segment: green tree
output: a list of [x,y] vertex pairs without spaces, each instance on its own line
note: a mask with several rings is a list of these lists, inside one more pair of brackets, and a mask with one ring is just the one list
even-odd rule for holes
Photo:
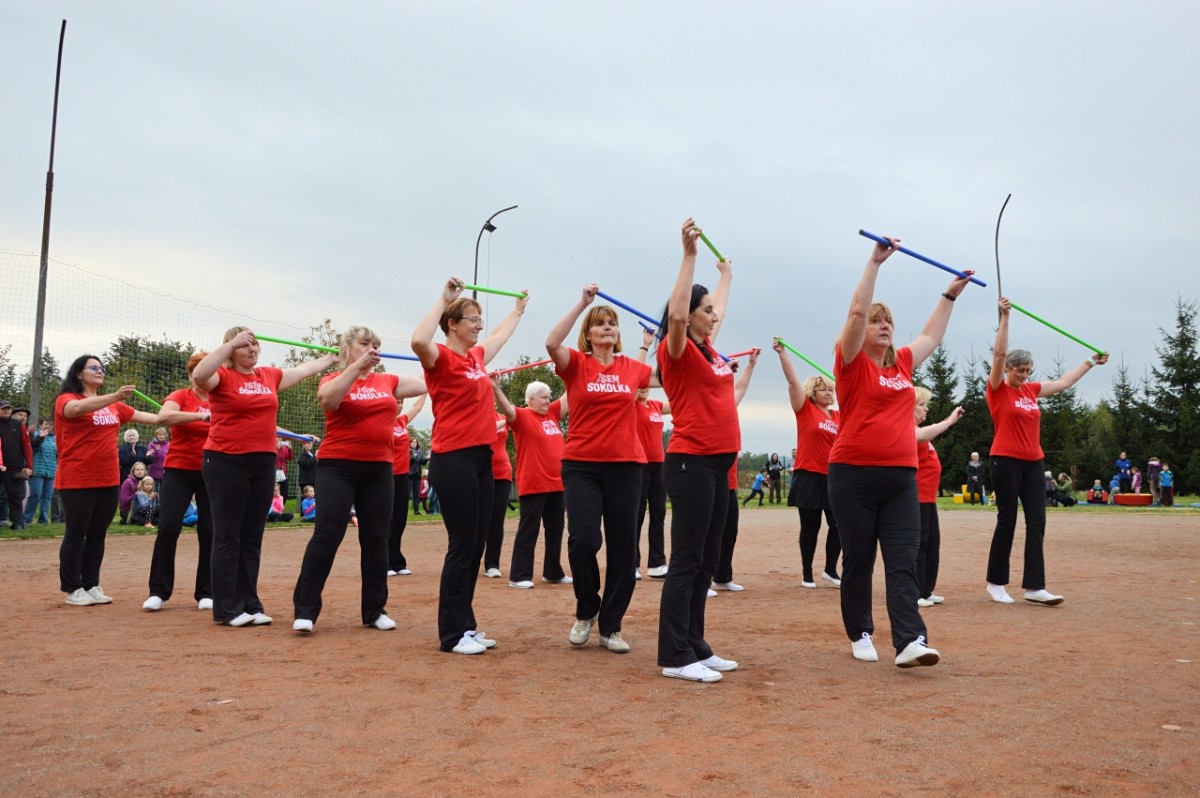
[[[959,386],[959,378],[956,367],[944,346],[939,345],[914,376],[914,383],[929,389],[932,393],[926,423],[934,423],[946,418],[956,405],[956,396]],[[969,434],[966,429],[959,430],[958,424],[937,439],[934,444],[944,462],[956,462],[957,455],[955,443]],[[952,492],[956,492],[961,484],[962,476],[957,468],[943,468],[943,477],[938,491],[948,488]]]
[[20,394],[20,381],[18,377],[16,364],[10,359],[11,344],[0,345],[0,398],[12,401],[16,400]]
[[1110,459],[1115,461],[1121,451],[1126,451],[1135,462],[1148,460],[1155,427],[1150,419],[1150,409],[1143,400],[1144,389],[1131,380],[1128,369],[1123,363],[1118,369],[1113,382],[1113,394],[1111,400],[1102,399],[1100,403],[1107,409],[1111,418],[1111,424],[1107,427],[1106,446]]
[[[542,382],[549,386],[552,398],[557,399],[564,394],[565,385],[555,372],[552,364],[545,364],[510,372],[498,378],[502,392],[514,407],[524,407],[526,391],[529,384],[536,381]],[[513,436],[509,435],[506,446],[510,460],[515,464],[516,452]],[[523,366],[536,361],[530,355],[520,355],[513,366]],[[559,424],[565,434],[568,428],[568,412],[561,417]]]
[[[979,452],[983,461],[987,462],[994,429],[984,392],[991,362],[973,357],[967,360],[961,382],[964,390],[956,403],[964,408],[964,417],[936,443],[943,468],[942,485],[957,493],[966,481],[966,468],[972,452]],[[985,472],[985,486],[990,485]]]
[[1164,343],[1155,347],[1161,366],[1152,368],[1154,379],[1152,412],[1154,421],[1163,436],[1163,451],[1158,454],[1170,465],[1175,475],[1177,494],[1195,491],[1200,485],[1200,362],[1198,358],[1196,320],[1197,306],[1195,301],[1186,302],[1179,298],[1176,303],[1175,331],[1173,335],[1158,327]]
[[[38,419],[52,417],[55,399],[61,386],[62,379],[59,364],[48,349],[43,349],[41,360],[40,381],[40,405],[31,415],[31,424],[35,424]],[[32,395],[33,370],[32,368],[23,375],[22,382],[21,395],[27,403]]]
[[[325,415],[317,400],[317,391],[321,377],[317,376],[302,381],[279,395],[278,426],[298,434],[309,434],[323,437],[325,433]],[[310,328],[310,332],[298,339],[302,342],[336,349],[340,343],[341,334],[332,324],[331,319],[325,318],[323,322]],[[281,368],[289,368],[324,356],[327,352],[301,347],[289,349],[283,360]],[[288,466],[288,480],[294,480],[299,476],[296,464],[293,459]],[[291,441],[292,451],[298,451],[299,444]]]
[[[159,403],[171,392],[187,385],[187,361],[196,348],[189,342],[185,343],[166,339],[155,341],[147,337],[133,336],[120,336],[103,357],[106,372],[105,389],[111,391],[122,385],[132,384],[142,393]],[[135,396],[129,403],[137,409],[154,412],[156,408]],[[151,439],[154,429],[146,425],[137,425],[143,445]]]

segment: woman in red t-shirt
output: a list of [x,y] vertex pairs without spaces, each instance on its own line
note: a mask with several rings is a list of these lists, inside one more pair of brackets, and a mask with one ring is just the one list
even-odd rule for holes
[[[463,280],[453,276],[444,284],[437,300],[411,336],[412,349],[422,364],[435,416],[428,476],[441,502],[448,543],[439,589],[438,631],[441,650],[463,654],[480,654],[496,643],[478,630],[472,604],[477,575],[484,548],[493,499],[492,445],[496,438],[494,402],[485,367],[514,333],[528,301],[527,291],[517,300],[513,311],[481,342],[477,339],[484,328],[479,302],[461,296]],[[435,344],[433,338],[439,326],[446,337],[446,344]]]
[[[640,566],[642,526],[648,511],[649,521],[647,529],[648,550],[647,575],[653,578],[664,578],[668,571],[665,547],[665,523],[667,496],[663,481],[663,464],[665,453],[663,442],[664,418],[671,414],[670,403],[650,399],[648,388],[638,390],[638,433],[647,461],[643,468],[635,549],[635,566]],[[637,355],[638,361],[645,362],[656,338],[655,334],[642,327],[643,342]],[[657,382],[652,376],[652,383],[657,387]],[[640,574],[635,567],[635,575]]]
[[426,393],[422,379],[379,372],[381,338],[369,328],[352,325],[341,337],[338,356],[339,370],[322,378],[316,396],[326,416],[326,433],[318,454],[316,492],[322,504],[305,552],[293,596],[295,617],[293,630],[309,635],[323,608],[322,593],[354,507],[357,516],[362,586],[360,611],[362,624],[387,632],[397,626],[386,614],[388,557],[387,543],[393,505],[394,426],[401,399]]
[[657,660],[665,677],[712,683],[722,678],[721,672],[735,670],[738,663],[716,656],[704,638],[704,612],[710,584],[717,569],[730,496],[729,473],[742,443],[735,402],[733,369],[712,348],[723,319],[732,273],[729,261],[717,262],[721,275],[715,294],[693,281],[699,230],[690,218],[682,226],[683,259],[660,328],[667,333],[657,349],[658,378],[669,400],[674,424],[663,467],[664,483],[672,505],[671,550],[668,571],[662,590]]
[[216,622],[236,627],[271,624],[256,591],[266,514],[274,495],[278,393],[336,364],[337,356],[332,353],[287,369],[259,366],[260,345],[250,329],[239,326],[228,329],[221,345],[215,348],[196,365],[191,377],[196,388],[207,393],[211,415],[209,434],[204,446],[202,470],[213,518],[212,582],[213,616]]
[[[614,309],[605,305],[590,308],[600,288],[593,283],[583,288],[581,298],[548,333],[545,346],[558,374],[564,381],[570,406],[570,425],[563,451],[562,474],[568,523],[568,554],[576,600],[575,621],[567,639],[574,645],[584,645],[598,621],[600,643],[616,654],[631,650],[619,632],[635,586],[634,555],[637,509],[644,457],[637,439],[636,390],[649,385],[650,367],[622,354],[618,317]],[[564,346],[564,340],[582,314],[577,351]],[[602,595],[597,555],[603,542],[606,550],[606,572]]]
[[1091,369],[1108,361],[1108,353],[1093,356],[1057,379],[1045,382],[1029,382],[1034,367],[1032,355],[1026,350],[1008,348],[1010,301],[1005,297],[999,301],[1000,319],[995,339],[993,361],[986,389],[986,399],[994,423],[995,433],[990,452],[992,480],[997,506],[997,520],[990,548],[987,570],[987,591],[996,603],[1010,604],[1015,602],[1005,588],[1009,580],[1009,567],[1019,499],[1023,508],[1026,526],[1023,584],[1026,601],[1051,606],[1062,603],[1063,597],[1046,591],[1043,543],[1046,519],[1043,454],[1040,443],[1040,410],[1037,400],[1071,388]]
[[142,606],[146,611],[158,611],[172,597],[175,578],[175,556],[185,514],[194,494],[197,511],[198,556],[194,595],[200,610],[212,610],[211,557],[213,524],[208,493],[202,471],[203,449],[210,428],[208,394],[194,385],[194,370],[208,353],[196,352],[187,361],[187,370],[191,387],[176,390],[165,398],[159,413],[160,423],[172,427],[171,443],[165,461],[160,493],[160,518],[151,561],[149,580],[149,597]]
[[848,317],[836,344],[834,372],[842,422],[830,453],[828,478],[829,492],[843,547],[843,570],[840,594],[843,621],[855,658],[866,662],[879,660],[871,639],[874,629],[871,607],[872,580],[877,547],[883,554],[888,611],[897,667],[937,664],[939,653],[925,644],[927,631],[917,606],[916,560],[920,538],[920,522],[915,475],[917,466],[912,371],[934,351],[943,338],[957,296],[963,291],[972,272],[951,282],[920,334],[907,346],[896,350],[893,340],[894,323],[888,306],[872,300],[879,267],[895,250],[896,238],[889,244],[876,244],[854,293]]
[[492,445],[493,499],[483,557],[483,565],[487,578],[497,578],[501,575],[499,569],[504,533],[504,523],[513,481],[513,468],[507,452],[507,443],[509,427],[508,421],[502,413],[497,412],[495,417],[496,423],[496,439]]
[[413,419],[420,413],[426,402],[426,394],[414,399],[407,411],[397,414],[393,428],[393,446],[394,450],[393,469],[393,503],[388,543],[389,576],[408,575],[412,573],[401,550],[402,537],[407,525],[409,508],[410,480],[409,473],[411,449],[411,440],[408,428]]
[[788,505],[797,507],[800,521],[799,544],[802,561],[802,587],[816,589],[813,567],[822,514],[826,521],[825,564],[820,578],[834,588],[841,586],[837,565],[841,550],[840,537],[830,501],[827,481],[829,454],[838,433],[841,413],[833,408],[835,396],[834,382],[821,375],[813,375],[801,383],[787,352],[776,338],[771,346],[779,354],[782,369],[788,386],[789,400],[796,420],[797,438]]
[[[736,459],[730,470],[729,481],[730,496],[726,514],[726,520],[722,533],[720,557],[713,578],[712,585],[715,589],[741,593],[746,588],[733,581],[733,567],[732,562],[738,535],[740,519],[740,506],[737,500],[738,480],[737,463]],[[739,406],[747,390],[761,351],[754,348],[748,357],[746,366],[741,371],[734,386],[735,406]]]
[[158,415],[135,410],[123,402],[134,394],[135,386],[126,384],[111,394],[102,394],[105,371],[98,357],[83,354],[68,367],[54,409],[59,458],[55,484],[63,505],[65,528],[60,548],[60,589],[67,594],[66,603],[77,606],[112,603],[99,584],[99,574],[104,554],[106,533],[118,507],[120,476],[116,440],[120,425],[131,421],[144,424],[159,424]]
[[550,386],[540,381],[532,381],[526,387],[525,408],[515,408],[501,389],[498,378],[492,377],[493,393],[497,406],[512,429],[516,451],[516,478],[520,508],[520,518],[514,543],[508,586],[521,589],[534,588],[533,576],[535,551],[540,525],[545,528],[543,570],[543,579],[549,583],[571,584],[572,578],[565,575],[561,563],[561,547],[564,524],[564,495],[562,477],[563,436],[559,421],[567,411],[566,396],[552,402]]
[[932,392],[921,386],[916,386],[915,393],[914,420],[916,431],[918,461],[916,477],[921,527],[920,542],[917,560],[917,577],[919,588],[918,607],[929,607],[944,601],[943,597],[934,594],[940,562],[940,529],[936,504],[942,468],[932,441],[947,430],[961,418],[964,412],[961,406],[955,407],[947,417],[940,422],[922,427],[928,415],[928,405]]

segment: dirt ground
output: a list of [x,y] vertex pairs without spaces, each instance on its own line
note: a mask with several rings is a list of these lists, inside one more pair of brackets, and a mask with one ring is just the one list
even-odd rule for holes
[[[410,525],[405,548],[414,575],[390,579],[389,613],[400,625],[393,633],[362,628],[358,618],[357,542],[349,535],[326,588],[324,612],[311,638],[293,634],[290,597],[309,530],[270,530],[265,543],[260,591],[274,626],[237,629],[217,626],[191,600],[196,538],[186,535],[179,548],[180,592],[157,614],[142,611],[153,537],[110,536],[101,582],[116,603],[89,608],[67,607],[57,589],[57,540],[0,541],[0,601],[5,609],[0,666],[0,796],[543,795],[787,796],[824,792],[843,795],[1197,795],[1200,783],[1200,513],[1050,513],[1047,549],[1050,588],[1068,597],[1059,608],[992,604],[984,591],[983,571],[994,516],[989,512],[943,512],[941,605],[923,611],[942,661],[937,667],[902,670],[893,666],[879,567],[876,580],[877,663],[855,662],[841,626],[836,588],[801,589],[795,511],[763,508],[745,511],[734,567],[745,593],[723,593],[708,604],[708,639],[718,654],[741,662],[721,683],[703,685],[661,678],[655,660],[660,581],[640,581],[622,631],[634,651],[616,656],[594,642],[577,649],[566,641],[573,618],[572,588],[538,583],[535,590],[510,590],[505,579],[479,579],[475,611],[498,647],[479,657],[440,653],[435,632],[436,598],[445,531],[437,524]],[[1021,573],[1021,538],[1014,550],[1014,574]],[[508,522],[504,573],[515,524]]]

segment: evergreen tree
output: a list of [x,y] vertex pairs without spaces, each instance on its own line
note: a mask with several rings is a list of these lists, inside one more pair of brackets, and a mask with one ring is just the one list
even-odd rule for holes
[[1151,453],[1151,441],[1154,435],[1154,428],[1150,418],[1150,409],[1143,400],[1144,388],[1131,380],[1128,368],[1122,363],[1113,381],[1113,395],[1111,400],[1102,399],[1100,404],[1107,409],[1112,422],[1106,429],[1106,449],[1114,464],[1121,451],[1125,451],[1135,465],[1146,462]]
[[[186,364],[195,348],[190,342],[179,342],[166,339],[155,341],[147,337],[133,336],[120,336],[103,357],[106,375],[103,391],[112,391],[123,385],[133,384],[138,391],[159,404],[168,394],[188,384]],[[154,413],[157,408],[135,395],[128,403],[135,408]],[[144,446],[152,437],[155,428],[147,425],[134,425],[139,429],[140,441]],[[43,396],[47,392],[43,386]]]
[[1155,348],[1161,362],[1161,367],[1152,367],[1155,383],[1153,390],[1153,419],[1164,436],[1163,451],[1158,455],[1170,465],[1175,475],[1177,494],[1195,491],[1200,485],[1200,362],[1198,358],[1196,320],[1197,306],[1195,301],[1185,302],[1180,297],[1176,303],[1176,324],[1173,336],[1159,327],[1163,343]]
[[[60,373],[60,366],[48,349],[43,349],[41,360],[40,381],[40,407],[36,409],[30,408],[32,412],[30,419],[31,426],[39,419],[52,417],[54,403],[61,386],[62,377]],[[32,368],[23,375],[20,394],[27,404],[32,394],[33,369]],[[17,401],[15,396],[12,401]]]
[[[942,484],[953,492],[958,492],[966,481],[966,468],[972,452],[979,452],[982,460],[987,463],[994,429],[984,392],[990,369],[990,361],[972,358],[967,361],[962,379],[963,392],[956,404],[964,408],[964,417],[936,442],[943,466]],[[990,484],[985,473],[985,486]],[[945,414],[933,420],[945,418]]]
[[[1056,475],[1061,471],[1068,472],[1075,479],[1083,457],[1084,420],[1085,408],[1080,402],[1077,389],[1073,387],[1040,400],[1041,410],[1041,441],[1046,468]],[[1054,360],[1054,369],[1044,381],[1056,380],[1065,373],[1064,361],[1061,356]]]

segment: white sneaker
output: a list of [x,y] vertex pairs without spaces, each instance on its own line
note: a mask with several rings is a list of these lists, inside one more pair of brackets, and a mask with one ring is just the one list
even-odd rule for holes
[[268,625],[272,623],[274,619],[261,612],[253,613],[252,625],[259,626]]
[[668,572],[668,565],[663,565],[661,566],[653,567],[648,569],[647,575],[652,578],[664,578]]
[[213,600],[210,598],[204,598],[200,599],[197,605],[197,609],[203,611],[211,611],[213,608]]
[[1055,606],[1064,602],[1064,596],[1056,595],[1050,593],[1044,589],[1041,590],[1033,591],[1026,590],[1024,597],[1026,601],[1047,606]]
[[475,640],[478,643],[489,649],[495,647],[497,643],[496,640],[488,638],[485,632],[479,631],[471,631],[466,634],[471,635]]
[[925,598],[919,598],[917,603],[918,607],[925,608],[934,606],[934,602],[932,600]]
[[642,578],[642,576],[639,568],[635,568],[635,580],[639,582]]
[[867,662],[874,662],[878,661],[878,655],[874,647],[869,633],[863,632],[860,639],[852,643],[852,652],[855,659]]
[[830,575],[828,573],[822,572],[821,577],[823,581],[831,586],[831,587],[840,588],[841,584],[841,579]]
[[243,612],[234,618],[224,623],[233,627],[242,627],[250,623],[255,620],[255,616],[251,614]]
[[398,575],[398,572],[394,570],[388,570],[387,572],[387,576],[389,577],[393,577]]
[[697,662],[681,667],[666,667],[662,669],[662,675],[666,677],[691,681],[709,683],[719,681],[723,678],[720,672],[710,669],[701,662]]
[[303,634],[312,634],[314,629],[314,625],[313,621],[305,619],[296,619],[293,624],[293,630]]
[[726,583],[713,583],[713,585],[716,589],[725,590],[733,592],[740,592],[746,590],[743,586],[737,583],[731,581]]
[[707,597],[712,598],[717,597],[717,593],[714,589],[710,588],[707,591]]
[[628,653],[631,649],[629,643],[623,640],[619,632],[615,632],[608,636],[600,635],[599,640],[600,644],[604,646],[610,651],[617,653]]
[[95,604],[105,604],[112,603],[113,599],[104,593],[101,587],[98,585],[86,590],[87,594],[92,598]]
[[589,638],[592,628],[598,618],[594,617],[592,619],[576,620],[569,634],[569,641],[574,645],[579,646],[585,644]]
[[143,603],[142,608],[147,611],[155,612],[161,610],[165,602],[160,597],[152,595]]
[[1008,604],[1012,604],[1016,602],[1007,592],[1004,586],[987,583],[987,591],[995,603]]
[[898,667],[906,668],[920,666],[931,666],[937,664],[940,658],[939,653],[934,649],[925,646],[925,637],[921,635],[911,642],[896,656],[895,663]]
[[573,579],[569,576],[564,576],[560,579],[547,579],[543,578],[543,582],[544,581],[551,584],[559,584],[568,585],[573,584]]
[[452,652],[459,654],[469,654],[467,655],[481,654],[486,651],[486,647],[477,641],[471,632],[466,632],[460,640],[458,644],[453,647]]
[[399,575],[411,575],[412,571],[407,568],[402,568],[396,573]]
[[534,587],[534,583],[530,580],[523,580],[519,581],[509,581],[509,587],[521,589],[531,589]]
[[489,568],[485,571],[485,576],[489,578],[499,578],[501,575],[500,569],[493,567]]
[[936,594],[932,594],[927,598],[934,604],[939,604],[945,601],[944,597]]
[[802,588],[811,589],[815,589],[817,584],[813,581],[804,581],[803,578],[801,584]]
[[706,659],[701,661],[700,664],[714,671],[721,672],[729,672],[737,669],[739,664],[735,661],[727,660],[719,657],[714,654]]
[[66,596],[66,604],[77,606],[90,606],[96,603],[90,594],[81,588],[79,588]]
[[381,613],[370,625],[379,630],[384,631],[388,631],[396,629],[397,625],[395,621],[391,619],[385,614]]

